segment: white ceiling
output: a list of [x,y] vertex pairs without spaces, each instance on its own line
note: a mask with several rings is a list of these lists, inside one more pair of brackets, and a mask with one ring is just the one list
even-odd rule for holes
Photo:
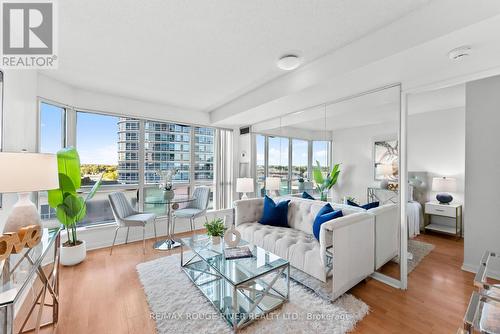
[[58,2],[59,30],[59,69],[43,71],[46,75],[74,86],[95,91],[162,103],[194,110],[209,111],[234,99],[283,74],[274,64],[279,57],[290,52],[297,53],[307,62],[314,60],[328,52],[338,49],[384,26],[426,4],[430,0],[332,0],[328,1],[310,0],[255,0],[251,1],[237,0],[177,0],[161,1],[117,0],[97,1],[65,0]]
[[[392,83],[402,82],[404,92],[421,91],[425,89],[450,86],[487,76],[500,74],[500,34],[496,33],[500,28],[500,1],[485,1],[472,2],[464,0],[444,1],[435,1],[386,27],[323,57],[316,61],[285,76],[280,77],[212,112],[211,119],[215,124],[252,124],[328,101],[330,101]],[[464,95],[460,95],[460,88],[446,92],[429,93],[427,97],[415,100],[415,112],[452,108],[463,104]],[[462,45],[472,46],[472,55],[459,61],[451,61],[448,57],[448,51]]]

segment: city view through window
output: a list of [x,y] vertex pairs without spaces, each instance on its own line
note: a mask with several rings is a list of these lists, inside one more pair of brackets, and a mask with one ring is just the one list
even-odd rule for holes
[[[144,189],[144,196],[162,196],[161,190],[156,186],[160,181],[159,171],[172,169],[177,171],[173,178],[176,194],[187,194],[193,191],[192,186],[207,185],[212,188],[210,207],[213,207],[214,155],[214,147],[215,129],[189,126],[170,123],[119,117],[115,116],[77,111],[76,116],[76,147],[80,156],[82,184],[82,192],[87,191],[102,175],[103,185],[97,196],[89,203],[86,220],[82,223],[98,223],[114,220],[106,195],[113,191],[123,191],[130,200],[132,204],[138,206],[138,189],[140,178],[143,177]],[[64,108],[41,102],[40,109],[40,139],[39,146],[40,152],[55,153],[64,146],[66,129],[65,120],[66,112]],[[44,219],[54,218],[54,211],[50,209],[46,203],[46,193],[41,192],[40,197],[40,209]],[[145,205],[144,209],[162,214],[165,208]],[[140,138],[141,134],[140,126],[144,126],[144,138]]]
[[[310,141],[292,138],[268,136],[257,134],[255,138],[256,142],[256,171],[257,193],[263,196],[265,193],[265,177],[278,177],[281,179],[280,190],[280,194],[288,194],[298,192],[300,182],[312,181],[308,165],[315,166],[317,161],[319,162],[323,173],[329,170],[329,161],[330,141]],[[309,145],[311,145],[312,156],[309,153]],[[291,161],[290,158],[289,149],[291,153]]]

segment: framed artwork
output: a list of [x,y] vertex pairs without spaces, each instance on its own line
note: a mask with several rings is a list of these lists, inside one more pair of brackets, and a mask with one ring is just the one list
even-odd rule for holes
[[395,138],[394,140],[378,140],[374,142],[374,176],[375,180],[387,180],[390,182],[398,182],[399,169],[398,160],[398,142]]

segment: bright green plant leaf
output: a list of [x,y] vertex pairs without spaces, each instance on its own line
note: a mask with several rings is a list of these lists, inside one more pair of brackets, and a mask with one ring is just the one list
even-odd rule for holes
[[80,161],[79,156],[77,151],[73,146],[68,148],[64,148],[57,152],[58,166],[59,173],[67,176],[71,180],[73,185],[75,189],[79,189],[81,185],[80,166]]
[[56,211],[56,215],[58,219],[61,223],[67,227],[72,225],[73,223],[73,219],[67,215],[66,211],[65,206],[64,204],[61,204],[57,206]]
[[64,199],[63,203],[65,208],[63,209],[65,210],[67,215],[72,218],[75,219],[81,210],[83,205],[83,202],[81,198],[77,196],[72,194],[68,194]]
[[48,190],[48,202],[49,206],[53,208],[57,208],[58,205],[62,203],[63,199],[63,192],[59,189],[54,189],[52,190]]
[[60,189],[64,192],[72,193],[76,193],[77,188],[75,186],[71,178],[68,176],[62,173],[59,173],[59,185]]
[[320,166],[319,161],[316,161],[317,166],[313,167],[313,178],[317,186],[321,186],[324,184],[324,180],[323,175],[321,171],[321,167]]
[[80,197],[78,198],[81,200],[82,204],[81,208],[79,212],[75,218],[75,222],[78,222],[84,219],[86,215],[86,204],[82,197],[81,199]]
[[103,174],[102,173],[99,179],[93,186],[91,190],[88,194],[85,200],[85,204],[86,203],[93,198],[95,194],[98,190],[100,187],[102,183]]

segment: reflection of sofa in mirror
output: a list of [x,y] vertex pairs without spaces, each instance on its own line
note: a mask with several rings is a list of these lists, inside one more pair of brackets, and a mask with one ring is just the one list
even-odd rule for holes
[[360,207],[353,207],[346,205],[333,204],[334,206],[341,207],[347,207],[352,208],[360,212],[365,212],[374,216],[375,220],[375,270],[377,270],[386,263],[395,257],[399,254],[399,214],[398,205],[393,203],[386,203],[378,207],[367,210]]
[[334,209],[342,209],[344,216],[321,224],[320,237],[320,242],[314,236],[312,230],[314,220],[318,212],[325,204],[324,202],[288,197],[291,201],[288,208],[288,223],[290,228],[265,225],[258,223],[263,213],[263,205],[264,199],[260,198],[235,201],[235,223],[244,240],[257,245],[275,254],[288,260],[292,266],[324,282],[331,274],[333,283],[332,295],[334,299],[340,296],[362,280],[373,273],[374,269],[375,246],[374,241],[374,216],[350,207],[333,205]]

